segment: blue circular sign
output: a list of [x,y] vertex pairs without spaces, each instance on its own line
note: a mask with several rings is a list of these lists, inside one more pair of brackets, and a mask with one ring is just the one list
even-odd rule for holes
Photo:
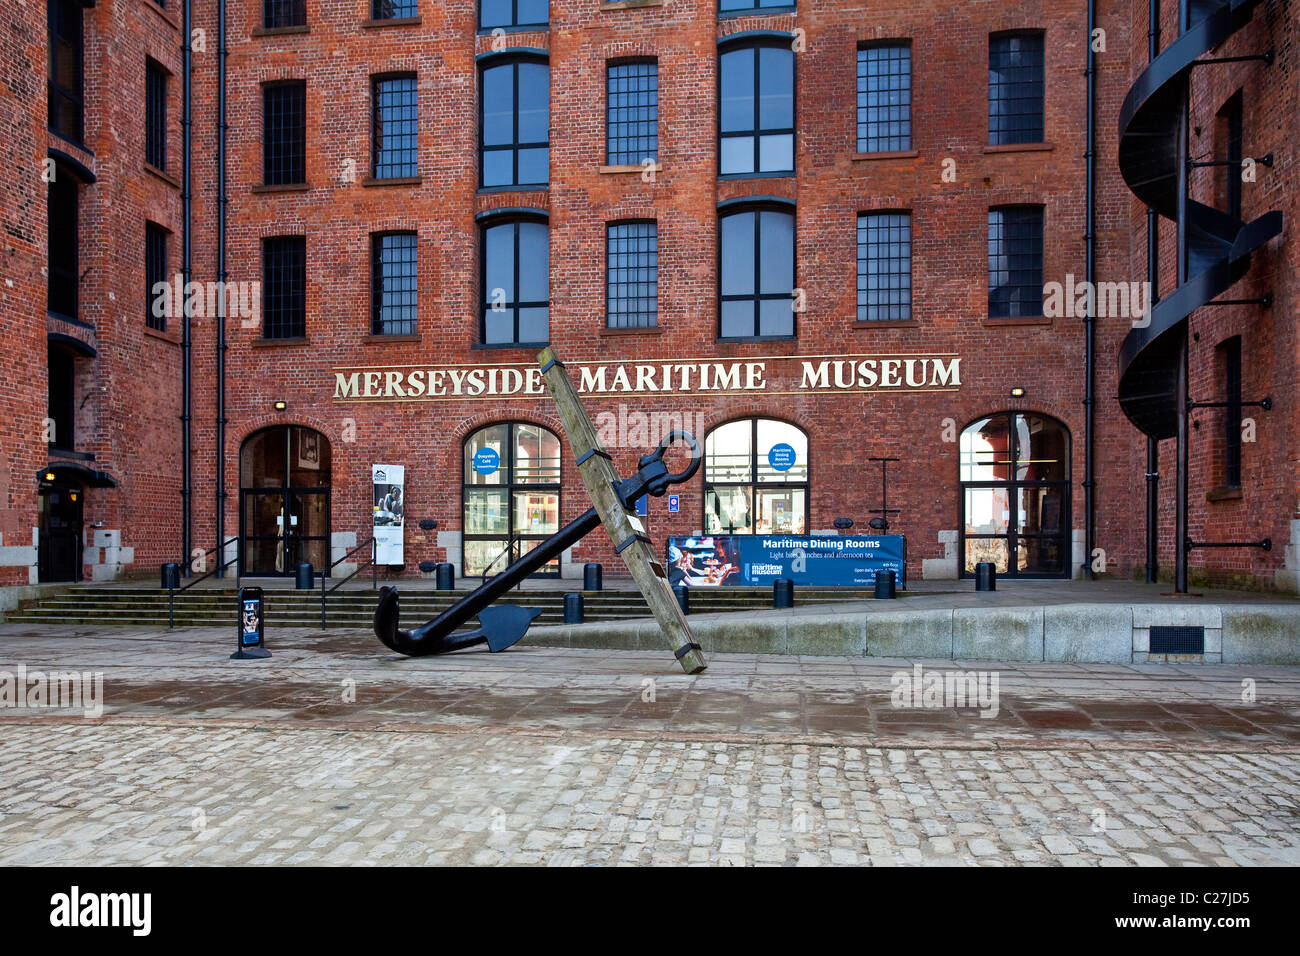
[[500,464],[500,457],[498,452],[491,448],[482,448],[475,453],[473,459],[473,466],[476,472],[483,475],[492,475],[498,471]]
[[768,462],[773,469],[779,472],[788,472],[794,465],[797,457],[795,449],[789,443],[777,443],[768,452]]

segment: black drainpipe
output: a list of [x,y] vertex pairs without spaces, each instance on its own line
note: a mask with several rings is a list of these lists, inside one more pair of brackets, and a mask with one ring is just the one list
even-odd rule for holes
[[[185,0],[183,14],[182,58],[183,84],[182,146],[183,150],[182,212],[183,246],[182,269],[185,287],[192,280],[192,239],[191,216],[192,193],[191,166],[192,105],[191,50],[192,23],[191,0]],[[183,307],[181,440],[182,446],[182,566],[186,577],[191,575],[191,470],[191,320],[189,309]]]
[[[1092,306],[1084,317],[1086,334],[1085,359],[1085,475],[1084,484],[1085,506],[1085,552],[1083,569],[1084,577],[1093,578],[1092,562],[1095,546],[1094,490],[1095,392],[1095,295]],[[1090,288],[1095,288],[1095,180],[1096,158],[1095,117],[1096,91],[1096,61],[1093,42],[1097,21],[1096,0],[1089,0],[1087,12],[1087,77],[1086,158],[1086,280]]]
[[[1157,583],[1158,574],[1159,442],[1151,437],[1147,437],[1146,497],[1146,550],[1145,579],[1147,583]],[[1148,307],[1152,308],[1158,299],[1159,237],[1159,216],[1153,208],[1148,207],[1146,211],[1147,217],[1147,267],[1149,292]],[[1160,25],[1160,0],[1149,0],[1148,63],[1152,62],[1159,53]]]
[[215,514],[217,561],[217,577],[223,578],[225,554],[224,514],[226,494],[225,487],[225,409],[226,297],[227,268],[226,263],[226,142],[227,132],[226,109],[226,73],[227,57],[226,34],[226,0],[219,0],[218,9],[217,158],[217,274],[222,292],[218,299],[216,360],[217,364]]

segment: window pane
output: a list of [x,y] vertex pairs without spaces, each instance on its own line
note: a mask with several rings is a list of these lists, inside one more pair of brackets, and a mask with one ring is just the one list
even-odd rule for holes
[[473,489],[465,489],[465,534],[508,534],[507,492],[503,490]]
[[[506,470],[508,462],[507,448],[508,434],[508,424],[497,424],[481,429],[473,434],[464,445],[463,478],[464,484],[477,485],[500,485],[506,483],[508,476]],[[474,467],[476,454],[485,449],[490,449],[496,453],[497,469],[485,475]]]
[[1069,435],[1057,422],[1035,416],[1016,415],[1018,447],[1016,479],[1031,481],[1068,481],[1069,467]]
[[263,147],[264,183],[268,185],[285,185],[305,182],[305,83],[291,83],[264,87]]
[[507,223],[485,229],[485,281],[484,296],[488,307],[508,308],[516,301],[514,282],[515,265],[514,260],[514,223]]
[[485,335],[484,340],[486,344],[502,344],[514,341],[514,310],[496,311],[489,309],[485,311]]
[[653,223],[626,223],[607,226],[607,321],[610,328],[649,327],[657,325],[657,225]]
[[304,237],[276,237],[263,240],[263,272],[262,301],[263,335],[267,338],[299,337],[305,334],[305,288],[306,278]]
[[483,159],[483,186],[487,187],[512,184],[514,180],[513,162],[514,154],[513,150],[492,150],[484,152]]
[[548,141],[549,121],[549,70],[547,65],[533,62],[521,62],[516,65],[518,72],[519,125],[519,143],[544,143]]
[[734,486],[708,487],[705,494],[705,505],[704,528],[705,534],[752,534],[750,500],[751,490],[749,486]]
[[[783,421],[768,419],[759,419],[757,423],[758,437],[757,478],[758,482],[808,482],[808,460],[807,437],[801,429]],[[788,445],[792,452],[793,464],[788,450],[779,447],[774,455],[773,447]],[[789,464],[785,471],[779,470]]]
[[758,490],[755,502],[754,534],[806,534],[806,488],[792,488],[777,490]]
[[549,150],[545,148],[521,149],[518,154],[518,184],[523,185],[544,184],[548,182],[548,164]]
[[754,129],[754,73],[755,51],[752,47],[725,52],[720,58],[720,129],[724,132],[749,131]]
[[794,78],[794,53],[790,48],[765,46],[758,49],[759,61],[759,114],[760,128],[766,130],[790,129],[794,126],[793,92]]
[[761,259],[759,269],[761,292],[790,295],[794,287],[794,217],[790,214],[772,211],[763,211],[760,216]]
[[514,467],[513,480],[517,483],[558,483],[560,476],[560,443],[557,436],[543,427],[529,424],[516,424],[515,429]]
[[543,24],[548,22],[547,0],[517,0],[517,23],[521,25],[530,24]]
[[720,174],[735,174],[755,172],[755,138],[751,136],[729,136],[723,138],[720,143]]
[[965,540],[965,571],[973,574],[977,563],[992,561],[998,574],[1005,574],[1009,568],[1009,541],[1005,538],[977,538]]
[[989,142],[994,145],[1020,143],[1041,142],[1044,138],[1044,35],[1040,33],[1010,35],[990,38],[989,50]]
[[793,146],[793,136],[789,134],[768,134],[760,137],[759,146],[759,172],[778,172],[792,170],[794,165]]
[[989,315],[1001,317],[1032,316],[1042,315],[1043,306],[1043,224],[1041,207],[1003,207],[989,211]]
[[961,481],[1005,481],[1010,479],[1010,439],[1009,422],[1005,416],[995,416],[974,423],[962,432],[960,439]]
[[417,282],[417,239],[415,233],[395,233],[375,236],[372,241],[372,330],[374,334],[414,334],[416,330]]
[[720,336],[725,337],[748,337],[756,334],[756,307],[753,299],[746,299],[738,301],[725,301],[721,303],[721,323]]
[[905,320],[911,318],[911,217],[905,213],[860,215],[858,222],[857,312],[859,320]]
[[547,302],[549,298],[549,264],[548,229],[546,225],[538,222],[522,222],[518,224],[519,238],[519,250],[520,302]]
[[486,28],[498,26],[513,26],[513,0],[479,0],[480,8],[480,26]]
[[657,124],[658,72],[656,63],[627,63],[610,65],[607,70],[607,164],[616,165],[641,164],[645,159],[658,160]]
[[544,307],[532,307],[519,309],[519,336],[518,341],[528,343],[544,343],[549,341],[549,326],[548,321],[549,309]]
[[720,286],[722,295],[733,295],[752,294],[754,290],[755,253],[754,244],[754,212],[744,212],[724,216],[721,221],[721,281]]
[[483,104],[483,125],[482,140],[485,145],[500,145],[513,143],[514,129],[514,73],[512,63],[484,69],[482,90]]
[[752,437],[753,423],[750,418],[726,423],[712,430],[706,438],[705,463],[706,478],[709,483],[720,482],[748,482],[752,480]]
[[981,487],[968,487],[964,489],[965,505],[965,534],[1006,534],[1010,529],[1011,518],[1010,507],[1010,491],[1008,486],[987,488]]
[[552,493],[530,492],[517,492],[513,493],[514,509],[514,526],[516,534],[552,535],[559,530],[559,495]]
[[783,297],[778,299],[762,299],[759,305],[759,327],[756,334],[764,336],[789,336],[794,334],[794,315],[792,307],[792,299]]
[[373,89],[374,127],[374,140],[373,175],[377,178],[408,177],[417,175],[417,135],[418,127],[416,78],[409,76],[376,80]]
[[864,47],[858,51],[857,120],[858,149],[861,153],[911,150],[911,49],[905,45]]

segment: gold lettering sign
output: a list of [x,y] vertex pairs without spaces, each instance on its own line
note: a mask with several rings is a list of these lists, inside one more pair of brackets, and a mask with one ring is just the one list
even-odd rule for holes
[[[880,354],[876,355],[778,356],[736,362],[663,360],[634,363],[568,362],[579,392],[590,395],[661,394],[695,394],[720,395],[952,391],[960,388],[960,358],[950,354]],[[417,365],[378,367],[334,367],[333,400],[341,403],[484,400],[505,397],[546,398],[546,389],[538,368],[527,363],[494,365]]]

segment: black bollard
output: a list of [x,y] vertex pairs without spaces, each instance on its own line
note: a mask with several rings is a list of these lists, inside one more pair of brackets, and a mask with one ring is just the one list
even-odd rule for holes
[[603,568],[601,564],[597,563],[588,563],[584,565],[584,582],[583,589],[586,591],[599,591],[603,590]]
[[436,590],[443,591],[447,591],[454,590],[455,566],[451,563],[441,563],[436,566],[435,572],[436,580]]
[[690,602],[689,597],[689,588],[683,584],[677,584],[672,587],[672,590],[679,606],[684,615],[690,615],[689,606]]
[[778,609],[787,608],[792,608],[794,604],[794,582],[790,579],[778,579],[773,582],[773,607]]
[[580,624],[584,622],[584,602],[582,593],[565,593],[564,598],[564,624]]
[[422,579],[428,579],[433,577],[438,566],[436,562],[430,561],[420,561],[419,566]]
[[895,571],[888,569],[877,570],[875,577],[875,587],[874,598],[879,599],[896,599]]
[[975,591],[996,591],[996,569],[993,562],[978,562],[975,568]]
[[179,564],[172,562],[161,564],[161,580],[160,587],[163,589],[174,589],[179,588]]
[[312,564],[305,562],[297,563],[296,570],[296,589],[301,590],[309,590],[313,589],[314,571]]

